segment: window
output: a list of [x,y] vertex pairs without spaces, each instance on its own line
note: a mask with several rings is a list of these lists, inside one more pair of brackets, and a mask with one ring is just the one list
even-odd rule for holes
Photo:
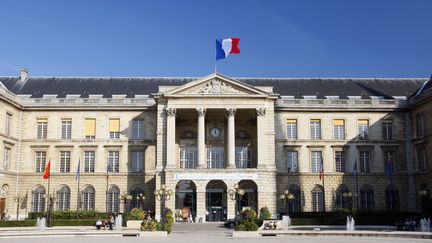
[[236,152],[235,150],[236,157],[235,158],[236,168],[251,168],[251,150],[249,147],[245,146],[236,146],[235,148]]
[[389,185],[386,189],[385,191],[386,209],[392,211],[398,211],[399,209],[399,194],[397,189],[391,187],[393,186]]
[[385,119],[387,120],[383,120],[382,125],[383,135],[383,139],[388,140],[394,139],[393,138],[393,121],[390,119]]
[[424,147],[418,147],[417,150],[417,155],[418,169],[421,171],[423,171],[427,169],[426,161],[426,151]]
[[119,139],[120,131],[120,119],[110,119],[109,122],[109,138],[112,139]]
[[210,146],[212,147],[207,147],[207,168],[225,168],[224,161],[224,156],[225,154],[224,147],[214,146]]
[[335,120],[334,121],[334,125],[333,129],[334,133],[334,139],[343,140],[345,139],[345,129],[344,120],[342,119],[337,119]]
[[319,120],[311,120],[310,123],[310,133],[311,139],[321,139],[321,132],[320,125],[321,121]]
[[371,157],[370,155],[370,151],[360,151],[360,172],[369,173],[370,171],[370,161]]
[[107,194],[107,209],[108,213],[118,213],[119,211],[119,193],[120,191],[118,187],[116,186],[111,186]]
[[143,206],[144,195],[144,191],[142,188],[136,187],[138,188],[133,189],[130,194],[132,197],[130,204],[131,208],[141,208],[142,210]]
[[87,186],[83,191],[82,197],[83,199],[82,204],[82,209],[87,211],[91,210],[95,210],[95,188],[94,190],[93,186]]
[[108,171],[111,172],[119,172],[119,151],[109,151],[108,166]]
[[5,129],[5,134],[9,136],[11,132],[11,128],[12,114],[8,113],[6,113]]
[[144,152],[142,151],[133,151],[131,155],[132,162],[131,165],[131,171],[134,172],[143,172],[144,170]]
[[311,154],[311,167],[312,171],[311,172],[315,173],[319,173],[321,169],[322,163],[322,152],[320,151],[312,151]]
[[311,193],[312,197],[312,211],[315,212],[323,212],[324,210],[324,191],[322,187],[320,186],[315,186]]
[[335,192],[335,207],[339,209],[350,209],[351,198],[349,197],[348,196],[349,191],[347,187],[344,185],[342,185],[338,187]]
[[374,209],[374,191],[371,185],[364,185],[360,190],[360,209],[363,211],[373,211]]
[[44,172],[46,161],[46,152],[42,151],[39,151],[35,152],[35,158],[36,172]]
[[287,139],[297,139],[297,120],[295,119],[288,119],[287,122]]
[[369,121],[366,119],[362,119],[358,120],[358,127],[359,139],[368,139],[369,137]]
[[395,171],[396,163],[395,165],[396,161],[395,152],[385,151],[384,154],[384,169],[386,176],[389,176],[394,175]]
[[197,161],[197,147],[195,146],[181,146],[180,149],[180,168],[185,169],[193,169],[196,167]]
[[44,188],[39,186],[32,192],[32,212],[40,213],[45,211],[45,190]]
[[1,169],[5,171],[8,171],[10,168],[11,149],[6,147],[4,147],[4,159],[2,168],[0,168]]
[[84,154],[84,172],[94,172],[95,170],[95,151],[85,151]]
[[46,139],[47,137],[47,119],[45,118],[41,118],[37,119],[37,138],[40,139]]
[[62,186],[60,190],[57,191],[57,198],[58,210],[63,211],[68,211],[70,208],[70,190],[68,186]]
[[287,163],[288,172],[298,172],[298,152],[296,151],[288,151],[287,153],[288,165]]
[[417,136],[420,137],[424,136],[424,118],[423,114],[421,114],[417,116]]
[[61,151],[60,154],[60,172],[70,172],[70,151]]
[[144,137],[144,120],[133,120],[132,129],[132,138],[135,139],[143,139]]
[[95,139],[96,131],[96,119],[85,119],[85,138],[88,139]]
[[72,120],[68,119],[66,121],[66,119],[61,121],[61,138],[64,139],[71,139],[71,138]]
[[294,198],[291,202],[290,208],[290,212],[301,212],[301,193],[300,188],[296,185],[290,185],[289,187],[289,191],[294,197]]
[[345,151],[335,151],[335,164],[336,172],[345,172],[346,153]]

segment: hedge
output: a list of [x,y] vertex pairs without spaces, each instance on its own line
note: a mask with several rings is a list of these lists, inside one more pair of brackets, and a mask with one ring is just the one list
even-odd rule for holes
[[[53,226],[92,226],[96,223],[94,219],[82,219],[80,220],[53,220]],[[0,227],[36,227],[36,220],[30,219],[32,220],[24,220],[18,221],[14,220],[8,221],[0,221]]]

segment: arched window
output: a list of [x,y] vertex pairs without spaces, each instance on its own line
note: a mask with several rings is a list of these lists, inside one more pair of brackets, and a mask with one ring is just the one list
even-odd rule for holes
[[291,202],[290,208],[290,212],[301,212],[301,195],[300,188],[296,185],[290,185],[289,187],[289,191],[292,195],[293,193],[294,198]]
[[315,212],[323,212],[324,210],[324,189],[321,187],[323,186],[316,185],[311,192],[312,198],[312,211]]
[[63,211],[68,211],[70,208],[70,190],[68,186],[64,185],[57,192],[57,196],[58,210]]
[[399,193],[398,189],[393,186],[389,185],[388,185],[385,191],[386,208],[387,210],[398,211],[399,209]]
[[364,185],[363,186],[360,190],[360,209],[363,211],[373,211],[374,209],[374,191],[371,185]]
[[40,212],[44,212],[45,210],[45,196],[44,198],[45,193],[46,193],[44,188],[41,186],[39,186],[35,188],[32,193],[32,211],[35,212],[39,213]]
[[95,210],[95,190],[93,186],[89,185],[83,190],[82,195],[82,209],[87,211],[88,210]]
[[335,194],[335,208],[344,209],[350,209],[351,201],[351,196],[352,196],[349,192],[348,188],[344,185],[341,185],[336,189]]
[[107,196],[107,209],[109,213],[118,213],[119,211],[119,197],[120,191],[118,187],[114,185],[109,188]]

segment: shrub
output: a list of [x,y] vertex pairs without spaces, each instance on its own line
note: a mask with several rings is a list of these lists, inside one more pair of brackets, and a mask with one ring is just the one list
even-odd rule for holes
[[267,207],[264,207],[260,209],[260,219],[264,220],[266,219],[270,219],[272,218],[272,214],[271,213],[268,209]]
[[162,218],[160,223],[158,224],[157,229],[157,230],[162,231],[167,231],[167,232],[169,235],[172,230],[172,225],[174,221],[174,219],[173,214],[171,209],[167,208],[165,208],[165,218]]
[[128,219],[131,220],[143,220],[144,218],[144,211],[142,209],[138,208],[133,208],[130,212],[128,216]]
[[255,221],[255,222],[259,228],[260,227],[261,227],[263,223],[263,219],[259,218],[258,217]]
[[140,230],[143,231],[156,231],[158,228],[158,222],[155,220],[143,220],[143,222],[141,224]]
[[242,212],[241,213],[240,218],[241,216],[240,220],[242,224],[244,222],[247,221],[253,221],[255,220],[257,215],[256,216],[256,212],[252,209],[247,209]]
[[246,226],[243,224],[238,224],[240,225],[236,225],[235,230],[238,231],[246,231]]
[[235,230],[238,231],[257,231],[259,227],[258,226],[254,221],[245,221],[245,222],[236,226]]

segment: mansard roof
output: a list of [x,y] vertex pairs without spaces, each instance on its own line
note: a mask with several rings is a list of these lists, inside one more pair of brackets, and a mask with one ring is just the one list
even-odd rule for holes
[[[0,82],[8,89],[12,92],[18,95],[31,95],[32,98],[40,98],[44,95],[57,95],[58,98],[63,98],[67,95],[79,95],[83,98],[87,97],[91,94],[102,94],[104,98],[109,98],[117,94],[132,98],[136,95],[149,95],[158,92],[159,86],[180,86],[201,78],[173,77],[174,78],[151,77],[29,77],[26,81],[21,81],[19,77],[0,77]],[[409,96],[415,93],[428,78],[231,78],[251,86],[272,86],[274,94],[279,94],[283,96],[293,96],[300,99],[304,96],[316,96],[318,99],[327,96],[338,96],[345,99],[349,96],[360,96],[363,98],[370,98],[370,96],[381,96],[385,98],[391,98],[395,96]]]

